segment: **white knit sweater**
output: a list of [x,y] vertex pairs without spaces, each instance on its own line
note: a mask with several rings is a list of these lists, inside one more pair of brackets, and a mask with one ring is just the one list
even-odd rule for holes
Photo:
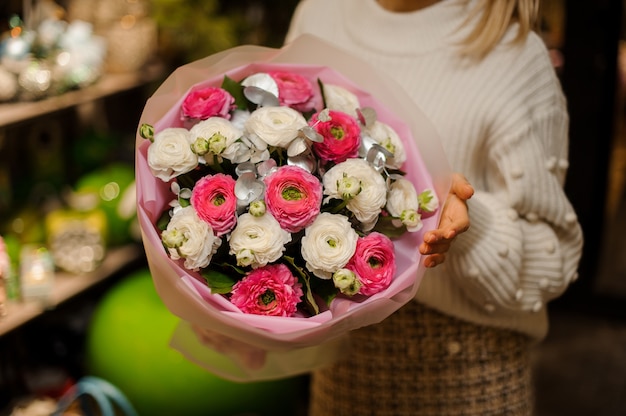
[[509,42],[515,35],[515,27],[511,28],[500,46],[479,63],[464,62],[457,53],[458,43],[467,29],[458,30],[468,13],[466,0],[445,0],[419,11],[407,13],[392,13],[381,8],[375,0],[303,0],[296,10],[286,42],[303,33],[309,33],[325,39],[361,58],[388,74],[405,88],[436,127],[453,170],[464,174],[477,190],[469,203],[471,225],[469,230],[457,238],[444,264],[427,272],[418,292],[417,300],[444,313],[476,323],[522,331],[539,341],[549,329],[545,303],[561,294],[575,277],[582,246],[582,234],[575,213],[562,188],[568,161],[568,118],[564,96],[542,40],[533,32],[521,46],[512,47]]

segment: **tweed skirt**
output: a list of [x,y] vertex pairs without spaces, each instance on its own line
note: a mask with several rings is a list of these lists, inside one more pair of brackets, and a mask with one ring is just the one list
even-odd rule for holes
[[530,355],[531,339],[521,334],[472,324],[444,315],[415,302],[411,302],[381,323],[355,331],[352,336],[350,347],[342,363],[315,372],[311,377],[309,416],[357,416],[361,415],[394,416],[410,415],[447,416],[523,416],[532,415],[533,395]]

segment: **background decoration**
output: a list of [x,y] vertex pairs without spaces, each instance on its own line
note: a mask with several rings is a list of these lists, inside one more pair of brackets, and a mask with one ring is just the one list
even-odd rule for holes
[[188,361],[178,352],[169,347],[168,342],[178,322],[178,318],[169,312],[155,291],[149,270],[143,268],[127,276],[108,291],[95,310],[88,332],[87,343],[87,359],[90,372],[115,384],[128,398],[140,415],[223,416],[227,415],[248,414],[260,416],[272,416],[278,414],[275,406],[280,405],[281,414],[295,415],[306,394],[304,378],[290,378],[279,381],[248,383],[243,384],[225,380]]

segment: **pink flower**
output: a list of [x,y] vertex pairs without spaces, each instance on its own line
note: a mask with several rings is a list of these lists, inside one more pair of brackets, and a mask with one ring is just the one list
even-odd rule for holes
[[230,176],[225,174],[216,174],[203,177],[197,181],[193,189],[191,199],[191,203],[197,213],[198,217],[210,224],[213,230],[218,237],[227,233],[235,227],[237,219],[236,212],[236,206],[237,200],[234,191],[236,181]]
[[313,175],[307,171],[297,166],[284,166],[265,178],[266,189],[265,202],[268,210],[278,222],[282,228],[292,233],[298,232],[312,223],[320,211],[321,202],[323,195],[321,182]]
[[280,71],[271,71],[269,74],[277,84],[279,93],[279,103],[284,106],[288,106],[301,112],[306,112],[311,111],[314,107],[314,90],[312,85],[308,79],[298,74]]
[[375,294],[389,287],[396,271],[394,247],[392,241],[386,236],[377,232],[373,232],[368,235],[359,239],[357,242],[356,252],[345,267],[355,273],[361,284],[361,288],[359,293],[368,296]]
[[318,114],[313,115],[309,123],[324,138],[323,142],[317,142],[313,143],[313,148],[319,157],[324,160],[339,163],[358,155],[358,151],[360,144],[360,128],[355,119],[346,113],[331,110],[329,113],[331,120],[319,123],[317,118]]
[[275,264],[256,269],[251,272],[233,286],[231,302],[245,313],[263,315],[288,317],[294,315],[303,293],[301,285],[293,275],[287,266],[283,264]]
[[220,117],[230,119],[230,112],[234,107],[234,98],[224,89],[216,87],[209,87],[192,91],[186,96],[182,104],[182,113],[184,117],[201,120],[205,120],[211,117]]

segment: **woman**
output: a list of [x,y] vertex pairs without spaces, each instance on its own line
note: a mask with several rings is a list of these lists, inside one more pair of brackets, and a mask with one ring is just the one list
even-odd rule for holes
[[[545,337],[548,327],[546,303],[560,295],[575,277],[582,246],[582,234],[574,210],[563,191],[568,149],[568,118],[565,99],[544,44],[533,30],[538,8],[537,0],[304,0],[297,6],[286,42],[304,33],[314,34],[364,59],[399,82],[436,126],[453,170],[464,174],[476,191],[467,202],[471,228],[458,227],[471,188],[458,177],[447,210],[432,248],[425,243],[419,250],[434,254],[425,260],[431,267],[445,261],[443,265],[428,270],[414,301],[381,323],[355,332],[345,362],[312,375],[310,415],[531,415],[533,399],[529,358],[531,346]],[[457,219],[456,225],[446,225],[446,217]]]

